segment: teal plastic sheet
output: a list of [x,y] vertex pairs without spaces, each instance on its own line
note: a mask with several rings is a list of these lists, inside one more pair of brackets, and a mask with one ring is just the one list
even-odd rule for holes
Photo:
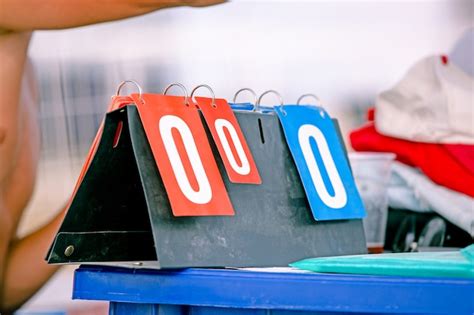
[[439,252],[395,253],[368,255],[359,255],[305,259],[291,264],[292,267],[304,270],[323,273],[337,273],[356,274],[379,275],[404,276],[423,277],[445,277],[468,278],[474,278],[474,244],[459,251]]

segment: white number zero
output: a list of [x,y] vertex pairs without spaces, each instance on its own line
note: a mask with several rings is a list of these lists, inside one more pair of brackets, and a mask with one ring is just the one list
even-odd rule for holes
[[[226,156],[233,170],[237,173],[241,175],[248,175],[250,172],[250,165],[241,142],[236,131],[234,127],[228,120],[222,119],[216,119],[214,123],[215,128],[221,143]],[[239,166],[233,153],[232,152],[229,142],[223,130],[226,129],[230,135],[238,156],[241,162],[241,166]]]
[[[329,207],[337,209],[344,207],[347,202],[347,194],[331,154],[325,137],[322,131],[314,125],[306,124],[300,127],[298,131],[298,140],[304,156],[309,172],[318,194],[322,201]],[[315,140],[325,168],[334,190],[334,196],[331,196],[327,189],[316,161],[310,142],[311,137]]]
[[[159,129],[165,149],[178,184],[185,197],[195,204],[205,204],[212,200],[212,192],[209,180],[206,174],[200,157],[197,148],[196,144],[189,127],[182,118],[172,115],[164,115],[159,122]],[[185,150],[190,162],[198,184],[198,190],[194,190],[185,171],[183,163],[179,155],[177,147],[172,135],[173,127],[177,130],[181,136],[184,144]]]

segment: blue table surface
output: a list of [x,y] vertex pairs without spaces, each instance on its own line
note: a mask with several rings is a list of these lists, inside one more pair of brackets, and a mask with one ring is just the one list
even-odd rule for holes
[[74,299],[103,300],[114,302],[172,305],[183,305],[251,309],[334,312],[377,313],[444,314],[474,314],[474,279],[430,278],[305,273],[247,271],[243,270],[215,269],[156,270],[146,269],[132,269],[104,266],[83,266],[76,270],[73,292]]

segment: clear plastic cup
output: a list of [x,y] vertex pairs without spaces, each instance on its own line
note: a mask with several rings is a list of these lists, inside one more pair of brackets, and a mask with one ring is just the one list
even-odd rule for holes
[[363,201],[367,215],[363,222],[367,245],[369,253],[379,253],[383,251],[388,213],[388,200],[387,191],[390,179],[391,169],[395,154],[391,153],[364,152],[349,153],[349,158],[352,170],[357,187]]

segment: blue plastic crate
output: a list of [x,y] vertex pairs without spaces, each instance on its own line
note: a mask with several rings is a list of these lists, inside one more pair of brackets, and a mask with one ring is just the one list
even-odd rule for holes
[[148,314],[171,315],[186,314],[201,315],[271,315],[350,314],[474,314],[474,279],[429,278],[303,273],[281,272],[261,272],[238,270],[213,269],[158,270],[118,268],[114,267],[82,266],[76,271],[73,293],[74,299],[105,300],[110,301],[110,314]]

